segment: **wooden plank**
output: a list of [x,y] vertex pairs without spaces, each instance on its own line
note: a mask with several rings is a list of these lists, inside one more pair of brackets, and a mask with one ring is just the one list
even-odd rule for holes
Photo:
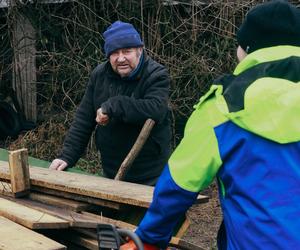
[[87,196],[80,195],[78,194],[74,195],[73,193],[64,192],[64,191],[55,190],[48,188],[37,186],[33,186],[32,185],[31,190],[35,190],[42,193],[49,194],[56,196],[63,197],[67,199],[71,199],[73,200],[85,202],[90,204],[94,204],[94,205],[106,207],[117,210],[121,210],[120,209],[122,205],[116,202],[109,201],[91,197]]
[[38,201],[42,203],[55,206],[60,208],[69,209],[77,212],[79,211],[83,211],[88,210],[93,208],[93,205],[86,203],[58,197],[56,196],[39,193],[34,192],[36,193],[31,192],[29,195],[29,198],[34,201]]
[[[103,177],[83,175],[79,174],[61,171],[55,171],[53,170],[35,167],[30,167],[30,171],[31,185],[50,188],[56,190],[97,198],[128,204],[145,207],[148,207],[152,199],[153,187],[137,184],[113,180]],[[1,177],[9,179],[7,162],[0,162],[1,166]]]
[[0,197],[0,215],[9,219],[15,222],[31,229],[50,229],[65,228],[69,227],[69,222],[45,213],[33,209],[19,204],[10,200]]
[[[122,221],[116,220],[102,216],[87,212],[78,213],[57,208],[53,206],[46,205],[35,201],[31,201],[27,199],[18,199],[10,198],[18,203],[35,209],[46,213],[51,214],[70,222],[70,227],[78,227],[77,229],[73,229],[88,237],[83,236],[71,242],[81,245],[82,244],[89,249],[94,249],[98,242],[94,242],[90,239],[92,238],[96,239],[96,235],[95,231],[88,230],[83,228],[95,229],[97,225],[101,223],[112,224],[117,227],[126,229],[134,231],[136,228],[136,226]],[[201,250],[201,248],[195,245],[180,238],[185,232],[188,227],[189,223],[187,220],[182,225],[177,234],[176,237],[172,237],[170,244],[170,246],[177,247],[180,249],[193,250]]]
[[38,233],[28,229],[24,227],[1,216],[0,217],[0,248],[3,250],[31,250],[35,249],[42,250],[59,250],[66,249],[65,246],[50,239]]
[[22,149],[14,151],[9,151],[9,160],[10,176],[12,192],[13,193],[15,197],[20,197],[28,194],[30,190],[30,180],[29,173],[28,158],[28,154],[27,149]]
[[8,199],[22,205],[32,209],[37,210],[44,213],[49,214],[62,219],[69,222],[71,227],[91,228],[95,228],[100,223],[107,223],[112,224],[116,226],[130,229],[135,228],[133,225],[120,221],[108,218],[104,216],[100,216],[92,213],[84,212],[79,213],[72,211],[64,209],[58,208],[54,206],[43,204],[39,202],[26,199],[22,199],[6,198]]
[[0,181],[0,194],[3,195],[11,197],[14,197],[14,194],[12,192],[11,184],[6,182]]
[[[30,167],[30,171],[31,185],[48,188],[81,195],[113,201],[115,202],[148,208],[152,200],[153,187],[132,183],[113,180],[107,178],[95,176],[90,176],[67,172],[61,171],[57,171],[35,167]],[[9,178],[6,162],[0,161],[0,178]],[[207,200],[207,197],[199,196],[198,199],[202,199]]]
[[190,220],[187,214],[186,215],[185,220],[184,220],[176,234],[176,237],[179,238],[183,237],[183,236],[189,227],[191,223],[190,224]]
[[35,201],[24,199],[18,199],[20,200],[16,201],[18,203],[38,211],[55,216],[56,217],[60,218],[65,221],[68,221],[70,227],[92,228],[96,228],[98,222],[91,218],[87,218],[87,217],[73,211],[68,210],[59,208],[53,206],[40,203]]
[[101,216],[87,212],[82,212],[83,215],[88,216],[91,218],[93,218],[94,221],[97,221],[97,224],[103,223],[112,224],[116,226],[117,227],[133,230],[137,227],[136,226],[129,223],[118,220],[111,219],[109,218],[105,218],[105,220],[103,220],[102,216]]

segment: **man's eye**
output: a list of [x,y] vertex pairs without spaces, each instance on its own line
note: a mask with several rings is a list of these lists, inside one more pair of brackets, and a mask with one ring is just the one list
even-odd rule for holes
[[124,49],[124,53],[128,54],[131,53],[132,50],[130,49],[126,49],[125,51]]

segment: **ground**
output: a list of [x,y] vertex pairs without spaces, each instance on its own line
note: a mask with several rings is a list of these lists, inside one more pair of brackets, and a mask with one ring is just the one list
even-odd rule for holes
[[203,204],[193,205],[189,212],[189,216],[191,220],[191,225],[183,238],[206,250],[213,250],[217,249],[216,246],[216,238],[219,226],[221,222],[222,218],[221,210],[220,205],[218,198],[218,191],[216,185],[212,184],[203,194],[208,195],[210,199],[207,203]]

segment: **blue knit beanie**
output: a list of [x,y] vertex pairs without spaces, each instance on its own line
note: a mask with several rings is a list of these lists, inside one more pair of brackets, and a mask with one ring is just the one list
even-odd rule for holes
[[110,25],[107,29],[103,34],[105,40],[104,49],[107,58],[108,57],[109,57],[112,52],[118,49],[124,48],[139,47],[143,46],[144,45],[139,34],[132,24],[119,21],[117,21]]

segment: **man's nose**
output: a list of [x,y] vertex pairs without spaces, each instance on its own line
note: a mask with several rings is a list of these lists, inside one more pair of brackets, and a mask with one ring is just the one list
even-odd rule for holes
[[126,59],[124,55],[123,54],[119,54],[118,58],[117,59],[118,62],[124,62]]

